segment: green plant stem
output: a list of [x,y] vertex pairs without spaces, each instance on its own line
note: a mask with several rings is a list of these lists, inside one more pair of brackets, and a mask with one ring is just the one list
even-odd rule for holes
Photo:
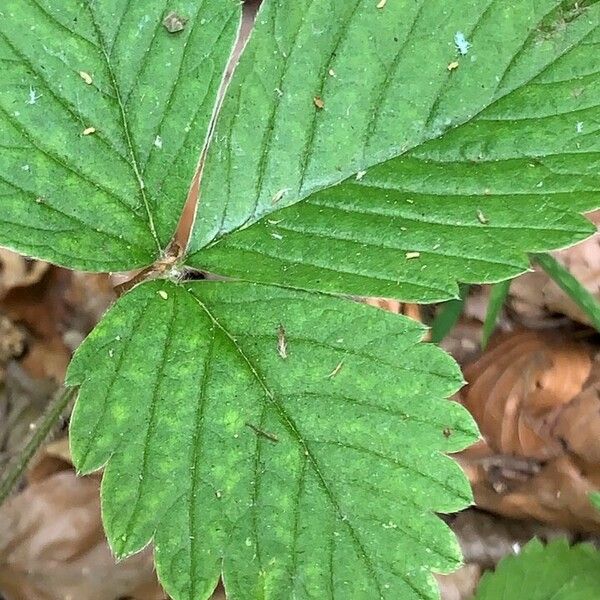
[[573,301],[583,310],[590,320],[593,327],[600,332],[600,304],[591,293],[561,264],[549,254],[533,254],[532,259],[539,264],[542,268]]
[[69,388],[59,391],[51,401],[46,411],[40,418],[36,424],[32,435],[23,449],[19,454],[14,464],[8,467],[7,471],[0,481],[0,506],[6,500],[22,476],[31,459],[47,437],[57,420],[76,394],[77,388]]

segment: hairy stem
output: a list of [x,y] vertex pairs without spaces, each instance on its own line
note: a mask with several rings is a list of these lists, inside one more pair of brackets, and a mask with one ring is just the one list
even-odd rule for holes
[[31,459],[47,437],[62,413],[74,397],[77,390],[76,388],[67,388],[59,391],[51,401],[45,413],[43,414],[35,425],[33,432],[29,440],[17,457],[13,465],[9,466],[6,472],[0,481],[0,504],[1,506],[11,493],[16,484],[19,482],[25,470]]

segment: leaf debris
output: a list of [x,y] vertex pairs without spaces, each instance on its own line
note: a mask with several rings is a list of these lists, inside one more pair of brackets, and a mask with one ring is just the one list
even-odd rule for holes
[[169,33],[176,33],[181,31],[186,27],[187,19],[183,17],[174,11],[172,11],[165,17],[162,24]]
[[480,223],[484,224],[488,224],[489,222],[489,220],[479,208],[477,211],[477,217]]
[[459,62],[457,61],[451,61],[447,66],[448,71],[452,71],[458,68],[459,66]]
[[167,292],[163,290],[159,290],[157,293],[163,300],[167,300],[168,298],[168,294]]
[[84,71],[79,71],[80,76],[87,85],[91,85],[93,82],[93,80],[90,74]]
[[343,366],[343,360],[338,363],[338,364],[333,370],[327,377],[327,378],[332,379],[339,373]]
[[278,338],[277,351],[281,358],[286,359],[288,355],[287,350],[287,343],[284,326],[280,324],[278,328]]
[[317,109],[322,110],[325,106],[325,104],[322,98],[318,96],[315,96],[313,100],[314,103],[317,108]]
[[93,134],[96,132],[96,128],[92,127],[89,127],[85,129],[84,130],[82,133],[84,136],[88,136]]
[[279,443],[279,438],[273,434],[263,430],[256,426],[246,421],[245,425],[254,431],[258,435],[264,437],[269,440],[275,443]]
[[283,199],[283,197],[291,190],[288,188],[283,188],[275,193],[272,198],[272,204],[276,204]]
[[407,252],[405,255],[406,259],[415,259],[420,257],[420,252],[419,252],[413,251],[415,252]]

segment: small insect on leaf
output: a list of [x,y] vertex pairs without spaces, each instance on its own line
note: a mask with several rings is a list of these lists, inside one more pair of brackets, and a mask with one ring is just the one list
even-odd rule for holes
[[459,67],[459,63],[458,61],[454,61],[450,63],[449,63],[447,67],[448,71],[452,71],[458,68]]
[[167,300],[168,299],[168,295],[166,291],[162,290],[160,290],[159,292],[158,290],[158,294],[163,300]]
[[284,327],[280,324],[278,328],[278,338],[277,351],[281,358],[286,359],[288,355],[287,352],[287,343],[285,331]]
[[80,76],[87,85],[91,85],[93,82],[92,78],[89,73],[88,73],[84,71],[80,71],[79,74]]
[[455,33],[454,40],[455,44],[457,48],[461,55],[467,55],[468,51],[472,44],[466,40],[465,36],[461,31]]
[[94,134],[96,131],[97,130],[93,127],[89,127],[85,129],[84,130],[82,133],[84,136],[88,136]]
[[325,104],[322,98],[318,96],[315,96],[313,100],[316,107],[320,110],[321,110],[324,108]]
[[483,224],[488,224],[489,222],[489,220],[484,214],[481,210],[477,210],[477,217],[480,223]]
[[406,259],[415,259],[420,257],[420,252],[407,252],[405,255]]
[[186,27],[187,20],[176,12],[172,11],[165,17],[163,21],[163,25],[169,33],[176,33],[181,31]]
[[379,9],[383,9],[387,3],[387,0],[380,0],[378,4],[377,3],[377,8]]

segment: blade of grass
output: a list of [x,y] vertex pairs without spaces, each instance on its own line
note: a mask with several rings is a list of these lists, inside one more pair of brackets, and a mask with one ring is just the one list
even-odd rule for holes
[[485,349],[494,330],[499,316],[508,294],[510,288],[511,280],[507,280],[493,285],[491,291],[485,319],[482,331],[482,338],[481,345],[482,349]]
[[532,258],[557,284],[585,313],[588,317],[596,330],[600,332],[600,304],[591,293],[561,264],[548,253],[532,255]]
[[456,324],[462,313],[465,300],[469,290],[469,286],[461,286],[460,291],[460,298],[443,303],[438,313],[431,324],[431,341],[434,343],[440,343],[448,334]]

